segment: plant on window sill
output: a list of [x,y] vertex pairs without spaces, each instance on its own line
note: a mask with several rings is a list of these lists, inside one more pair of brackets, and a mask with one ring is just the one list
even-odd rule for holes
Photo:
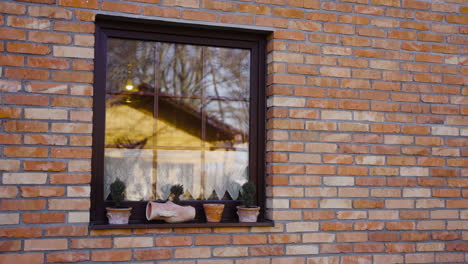
[[114,207],[106,207],[109,224],[128,224],[132,209],[131,207],[122,207],[121,203],[124,199],[126,186],[124,182],[117,178],[110,186],[110,194],[113,201],[115,205]]

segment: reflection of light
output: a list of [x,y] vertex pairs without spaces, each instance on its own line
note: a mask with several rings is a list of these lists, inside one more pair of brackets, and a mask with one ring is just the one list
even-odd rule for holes
[[131,79],[128,79],[126,83],[125,88],[126,90],[131,91],[134,89],[134,86]]

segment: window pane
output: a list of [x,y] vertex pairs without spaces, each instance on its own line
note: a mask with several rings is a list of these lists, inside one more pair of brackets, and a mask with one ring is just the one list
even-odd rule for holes
[[154,54],[155,52],[154,42],[109,38],[108,43],[107,65],[107,69],[106,92],[114,92],[125,91],[127,85],[133,84],[154,86],[155,58]]
[[152,150],[148,149],[137,149],[115,148],[105,148],[105,164],[104,175],[105,179],[104,184],[104,191],[105,199],[109,197],[110,190],[109,185],[118,178],[125,182],[127,186],[126,191],[126,200],[136,201],[145,200],[154,200],[152,187],[153,163],[154,156]]
[[108,186],[118,177],[127,184],[126,200],[144,200],[167,199],[172,185],[183,184],[186,193],[180,198],[184,200],[199,199],[238,199],[240,186],[248,179],[249,97],[250,71],[250,51],[246,50],[159,42],[111,39],[108,46],[105,145],[105,199],[109,194]]
[[159,102],[157,114],[157,145],[160,146],[197,147],[201,147],[203,142],[202,129],[202,115],[200,111],[200,99],[179,98],[159,96]]
[[158,78],[158,84],[157,86],[161,94],[166,95],[164,94],[175,96],[201,96],[203,87],[203,76],[204,72],[203,65],[203,49],[201,46],[155,42],[156,52],[156,65],[155,65]]
[[222,199],[228,193],[230,199],[237,199],[239,194],[240,188],[247,180],[248,176],[247,168],[248,164],[248,153],[245,148],[243,149],[238,149],[234,150],[230,149],[218,149],[211,151],[205,151],[205,158],[204,167],[206,178],[204,187],[205,191],[205,199],[208,199],[213,192],[214,191],[218,199]]
[[155,121],[151,112],[147,111],[143,106],[145,101],[151,101],[152,97],[142,96],[133,96],[130,103],[126,102],[129,99],[125,96],[118,95],[116,96],[107,96],[106,104],[105,163],[104,178],[105,176],[105,199],[109,194],[109,185],[118,177],[127,184],[126,197],[127,200],[149,200],[153,198],[152,183],[154,153],[152,149]]
[[159,149],[157,159],[157,191],[158,199],[167,199],[170,193],[170,189],[172,185],[183,184],[185,193],[181,198],[181,200],[192,199],[200,199],[202,190],[201,186],[200,186],[202,178],[201,174],[202,172],[201,164],[202,156],[202,152],[200,149],[196,150],[177,150]]
[[248,100],[249,96],[250,68],[250,51],[246,50],[238,49],[208,47],[204,49],[205,73],[205,94],[208,96],[235,98]]
[[207,116],[206,121],[207,122],[206,126],[216,128],[217,134],[216,139],[212,138],[211,133],[208,140],[223,141],[229,140],[239,142],[239,141],[246,142],[248,141],[249,122],[249,103],[245,101],[235,101],[213,100],[208,102],[204,110]]

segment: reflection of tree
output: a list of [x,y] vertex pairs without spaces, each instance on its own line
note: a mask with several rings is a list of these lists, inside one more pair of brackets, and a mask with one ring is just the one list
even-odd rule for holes
[[[160,92],[174,96],[179,100],[198,110],[200,106],[200,101],[194,98],[203,98],[202,106],[204,110],[218,119],[235,127],[243,129],[247,128],[248,116],[249,80],[250,60],[249,51],[240,49],[207,47],[201,46],[157,42],[111,39],[109,42],[107,91],[123,91],[126,81],[129,77],[136,85],[144,83],[149,85],[143,87],[155,87]],[[241,101],[242,105],[237,104],[223,103],[226,99],[230,101]],[[155,90],[142,92],[155,93]]]
[[142,140],[133,140],[128,137],[128,136],[125,136],[115,139],[115,142],[116,148],[138,149],[142,149],[146,144],[146,143],[148,140],[148,138],[146,138]]
[[[245,146],[248,139],[250,68],[250,54],[248,50],[156,42],[121,39],[110,39],[108,43],[106,89],[110,108],[121,104],[146,113],[149,118],[154,118],[176,127],[210,144],[216,141],[216,149],[221,153],[213,153],[213,164],[222,160],[234,160],[235,153],[228,154],[227,150],[233,150],[241,145]],[[133,138],[121,138],[114,142],[119,146],[134,146],[146,139],[145,143],[154,150],[154,158],[158,155],[156,135],[164,134],[154,121],[153,133],[142,136],[133,135],[127,130],[115,131],[117,137],[127,134]],[[245,177],[229,168],[223,166],[210,171],[210,175],[217,175],[226,180],[233,176]],[[129,92],[125,90],[125,85],[130,79],[136,89]],[[157,164],[155,159],[153,166],[159,172],[163,170],[163,163]],[[182,169],[180,161],[175,163],[179,170],[188,176],[189,172]],[[174,183],[160,181],[161,186]],[[156,190],[156,183],[154,178],[152,190]],[[208,174],[207,170],[202,176],[202,180]],[[228,181],[224,181],[221,185],[228,184]],[[219,163],[226,164],[229,162],[225,161]],[[224,154],[221,148],[226,150]],[[137,120],[133,117],[132,122]]]

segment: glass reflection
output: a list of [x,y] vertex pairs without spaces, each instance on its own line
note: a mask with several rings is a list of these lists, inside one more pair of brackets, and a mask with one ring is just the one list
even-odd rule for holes
[[204,50],[204,68],[205,93],[207,96],[220,97],[227,97],[233,99],[241,99],[247,100],[249,97],[249,84],[250,80],[249,76],[250,66],[250,54],[248,50],[211,47],[206,47]]
[[155,55],[154,57],[155,47],[154,43],[146,41],[141,41],[124,39],[110,38],[108,41],[106,89],[107,92],[116,92],[129,91],[126,87],[130,82],[134,88],[139,84],[148,84],[152,85],[155,81]]
[[186,192],[180,199],[238,199],[240,186],[247,180],[248,150],[250,60],[249,50],[144,41],[118,39],[109,39],[108,46],[106,94],[105,151],[105,198],[109,193],[109,185],[118,177],[127,184],[126,200],[143,200],[168,199],[171,185],[183,184]]

